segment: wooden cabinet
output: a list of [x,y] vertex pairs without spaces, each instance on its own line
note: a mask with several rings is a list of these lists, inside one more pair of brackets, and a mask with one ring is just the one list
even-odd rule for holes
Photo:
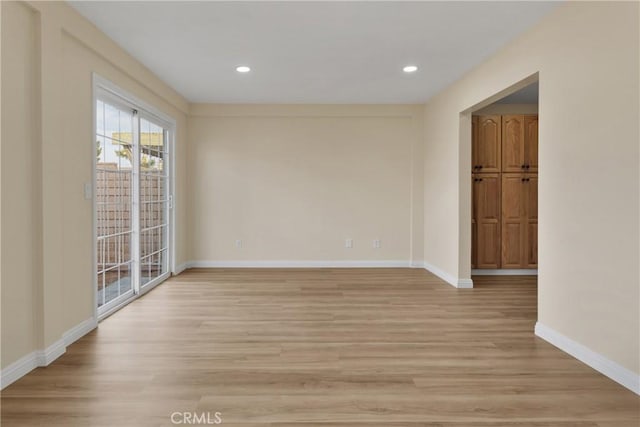
[[475,122],[472,119],[472,168],[474,173],[480,172],[487,173],[498,173],[501,169],[500,165],[501,161],[501,117],[496,115],[490,116],[474,116]]
[[502,252],[501,266],[506,269],[537,268],[537,175],[524,173],[503,173],[502,177],[501,212],[501,240]]
[[538,192],[537,188],[538,156],[538,115],[515,114],[499,116],[472,116],[472,250],[471,259],[472,268],[481,269],[530,269],[537,268],[537,204]]
[[501,208],[500,204],[501,190],[500,174],[496,173],[473,174],[473,205],[472,238],[472,263],[475,268],[481,268],[496,269],[500,267],[500,227],[500,212]]
[[502,118],[502,172],[537,172],[538,168],[538,115],[504,115]]

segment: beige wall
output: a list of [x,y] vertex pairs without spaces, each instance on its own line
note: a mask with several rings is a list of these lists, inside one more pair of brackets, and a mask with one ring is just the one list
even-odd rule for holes
[[[420,241],[416,246],[421,247],[421,153],[422,117],[422,106],[276,106],[256,105],[248,106],[193,105],[189,122],[190,151],[189,164],[192,259],[196,261],[397,261],[408,263],[412,256],[411,244]],[[345,238],[353,238],[354,248],[345,249]],[[372,239],[381,239],[381,249],[373,249]],[[235,248],[235,239],[243,239],[243,248]],[[412,255],[420,260],[419,252]]]
[[539,24],[435,97],[427,104],[425,114],[425,261],[456,277],[469,278],[470,225],[470,154],[469,113],[505,95],[504,89],[539,72],[540,89],[539,245],[539,322],[636,373],[640,373],[639,276],[639,89],[638,3],[611,3],[569,2],[555,10]]
[[[186,194],[186,114],[189,105],[183,98],[143,67],[63,2],[2,2],[2,157],[2,364],[3,368],[34,350],[46,348],[60,339],[65,332],[94,315],[92,264],[92,202],[84,199],[83,184],[92,181],[92,162],[95,155],[92,146],[92,73],[95,72],[177,120],[177,167],[176,186],[179,194]],[[177,264],[184,263],[188,258],[186,235],[186,203],[176,197]]]
[[[33,268],[40,264],[41,239],[40,234],[40,212],[41,202],[37,196],[40,185],[40,165],[37,129],[28,119],[37,115],[36,101],[37,65],[35,32],[37,23],[37,15],[22,3],[2,3],[2,126],[1,130],[2,148],[1,180],[2,184],[2,272],[2,360],[13,361],[35,349],[36,343],[34,305],[36,301],[36,287],[41,281],[39,268]],[[4,34],[12,34],[11,40]]]

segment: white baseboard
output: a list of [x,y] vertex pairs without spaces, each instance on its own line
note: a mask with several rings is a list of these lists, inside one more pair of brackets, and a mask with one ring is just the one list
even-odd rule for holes
[[635,393],[640,395],[640,375],[631,371],[615,362],[579,343],[544,325],[537,321],[535,328],[535,334],[546,341],[572,356]]
[[440,278],[451,285],[457,288],[461,288],[466,289],[473,288],[473,283],[472,279],[459,279],[435,266],[425,261],[424,264],[424,268]]
[[410,267],[410,262],[406,260],[344,260],[326,261],[304,260],[280,260],[220,261],[213,261],[199,260],[187,263],[188,267],[199,268],[406,268]]
[[177,275],[181,273],[187,269],[191,267],[190,262],[186,262],[176,266],[174,273],[173,271],[173,275]]
[[31,371],[40,365],[39,356],[37,350],[19,359],[8,366],[1,371],[0,384],[1,389],[3,389]]
[[69,330],[63,334],[63,338],[65,346],[69,346],[82,337],[93,330],[98,326],[96,318],[89,318]]
[[66,347],[64,339],[60,339],[55,342],[43,350],[38,350],[35,352],[38,363],[38,366],[47,366],[63,354],[65,353]]
[[66,351],[66,347],[63,338],[55,342],[43,350],[37,350],[30,353],[3,369],[0,375],[0,388],[3,389],[27,374],[37,367],[47,366],[60,356]]
[[512,275],[516,276],[521,275],[538,275],[538,269],[472,269],[471,274],[472,276],[475,275],[481,276],[486,275]]
[[470,289],[474,288],[472,279],[458,279],[456,288],[466,289]]
[[59,357],[66,352],[66,347],[70,345],[89,332],[97,327],[97,322],[95,318],[91,318],[82,322],[64,333],[62,338],[58,340],[43,350],[37,350],[30,353],[3,369],[0,374],[0,389],[3,389],[38,367],[47,366]]

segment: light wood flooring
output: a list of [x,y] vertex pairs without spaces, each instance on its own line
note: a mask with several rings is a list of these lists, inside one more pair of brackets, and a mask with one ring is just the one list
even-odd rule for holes
[[68,352],[47,368],[39,368],[2,391],[2,426],[170,426],[173,411],[221,412],[222,426],[319,427],[355,426],[416,427],[511,426],[586,427],[639,426],[640,397],[533,335],[536,313],[536,283],[534,277],[476,277],[476,289],[458,290],[420,269],[201,270],[190,270],[170,280],[102,322],[99,328],[68,348]]

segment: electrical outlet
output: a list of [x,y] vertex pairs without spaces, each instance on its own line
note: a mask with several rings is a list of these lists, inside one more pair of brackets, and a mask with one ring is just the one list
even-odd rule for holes
[[345,242],[345,248],[353,248],[353,239],[346,239]]
[[235,242],[235,247],[238,248],[242,248],[242,241],[241,239],[237,239]]
[[374,239],[373,242],[373,248],[378,249],[381,247],[381,241],[378,239]]

